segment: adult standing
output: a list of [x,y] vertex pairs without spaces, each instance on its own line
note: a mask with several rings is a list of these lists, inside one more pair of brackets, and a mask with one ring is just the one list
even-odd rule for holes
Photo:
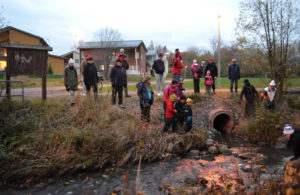
[[[156,86],[157,95],[160,96],[164,93],[164,87],[165,79],[164,77],[165,67],[164,63],[162,59],[163,59],[163,55],[161,52],[159,55],[159,59],[155,60],[154,64],[153,64],[152,68],[155,72],[156,82],[157,85]],[[161,90],[161,94],[160,92]]]
[[86,59],[91,56],[88,54],[86,54],[84,59],[81,61],[80,68],[80,72],[83,84],[83,86],[82,95],[85,96],[86,94],[86,85],[84,83],[84,78],[83,71],[84,73],[84,68],[86,65],[87,64]]
[[85,67],[84,68],[84,73],[83,71],[84,79],[84,84],[86,85],[87,95],[91,94],[90,93],[91,88],[93,88],[95,101],[97,98],[97,86],[98,80],[97,69],[95,65],[92,57],[88,57],[86,60],[87,63]]
[[124,84],[125,97],[131,97],[128,93],[128,88],[127,84],[128,86],[127,78],[127,74],[126,70],[130,69],[129,68],[129,65],[127,59],[128,61],[128,57],[125,53],[122,58],[123,58],[122,64],[123,70],[123,74],[124,74],[123,78],[124,78],[123,84]]
[[238,91],[238,81],[240,78],[240,68],[238,64],[236,64],[236,59],[232,59],[232,63],[229,67],[228,70],[228,77],[230,80],[230,92],[233,93],[233,83],[235,83],[235,93],[239,92]]
[[213,84],[212,87],[214,95],[215,93],[215,81],[218,75],[218,70],[216,65],[214,61],[214,58],[210,58],[209,61],[210,62],[206,65],[205,69],[204,74],[207,75],[207,71],[209,70],[213,80]]
[[244,82],[244,86],[241,92],[240,99],[240,103],[242,100],[244,95],[246,99],[245,113],[248,117],[252,115],[253,117],[255,114],[255,101],[258,97],[258,93],[255,88],[255,87],[251,85],[248,79],[245,79]]
[[123,95],[124,77],[124,70],[122,66],[122,63],[120,59],[117,59],[116,62],[115,66],[111,69],[110,77],[112,85],[112,104],[115,105],[116,103],[116,97],[118,93],[118,103],[120,107],[120,108],[124,108],[123,103]]
[[273,112],[275,109],[275,100],[277,92],[277,90],[275,86],[276,86],[276,84],[274,80],[272,80],[269,85],[269,86],[265,88],[261,94],[261,96],[263,100],[263,104],[264,108]]
[[197,60],[195,59],[194,58],[193,63],[191,66],[191,69],[193,77],[194,91],[194,93],[200,93],[200,89],[199,82],[200,79],[203,74],[203,67],[201,63],[201,65],[197,64]]
[[182,57],[181,53],[178,48],[177,50],[176,48],[175,53],[175,57],[172,62],[172,64],[173,72],[172,70],[173,75],[173,79],[177,81],[178,82],[180,81],[181,75],[181,69],[183,68]]
[[71,107],[75,105],[75,92],[78,88],[78,80],[76,68],[74,66],[74,61],[71,57],[68,62],[68,66],[65,68],[64,73],[64,84],[67,91],[70,92],[71,98],[71,103],[70,105]]

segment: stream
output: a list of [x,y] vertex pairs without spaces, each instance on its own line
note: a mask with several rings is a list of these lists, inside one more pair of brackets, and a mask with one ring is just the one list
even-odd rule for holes
[[[140,173],[140,181],[137,189],[145,194],[165,194],[163,187],[167,185],[178,188],[183,188],[187,181],[192,181],[200,177],[206,183],[206,187],[199,188],[200,191],[209,188],[214,184],[224,185],[224,180],[231,179],[233,188],[237,184],[236,181],[242,180],[243,185],[246,187],[247,191],[251,191],[262,182],[272,177],[282,177],[284,164],[292,157],[292,151],[285,149],[280,150],[263,146],[248,146],[241,144],[233,144],[229,146],[230,150],[229,154],[223,155],[210,155],[206,154],[202,155],[191,155],[189,154],[184,157],[174,156],[170,155],[169,157],[157,162],[143,164]],[[18,189],[20,190],[11,189],[0,192],[2,194],[45,194],[49,195],[56,194],[110,194],[114,191],[125,187],[133,195],[136,188],[136,179],[137,171],[136,166],[131,168],[126,168],[108,169],[103,172],[84,174],[78,174],[77,176],[64,178],[46,185],[41,183],[27,189]],[[259,177],[254,180],[252,177],[255,172]]]

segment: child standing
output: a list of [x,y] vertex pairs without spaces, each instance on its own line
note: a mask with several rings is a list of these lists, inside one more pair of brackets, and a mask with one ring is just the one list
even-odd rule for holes
[[211,73],[210,70],[208,70],[205,77],[204,83],[206,87],[206,94],[211,94],[211,88],[214,83],[212,76],[209,74]]
[[176,121],[180,123],[181,124],[185,123],[184,122],[185,105],[186,103],[186,98],[183,94],[183,96],[181,96],[179,101],[178,102],[177,101],[175,105],[176,115]]
[[138,97],[139,95],[140,100],[141,116],[141,120],[146,122],[150,122],[150,113],[151,105],[153,104],[154,100],[154,93],[151,86],[151,79],[149,76],[145,76],[142,80],[142,81],[137,84],[138,91],[137,92]]
[[193,125],[192,122],[192,117],[193,115],[191,106],[192,102],[192,99],[188,98],[187,97],[185,108],[184,114],[185,128],[184,127],[185,132],[186,132],[190,131]]
[[172,130],[173,132],[177,131],[177,126],[175,117],[175,113],[176,111],[174,106],[174,102],[175,102],[177,98],[175,94],[172,94],[169,99],[166,100],[166,114],[165,125],[163,129],[163,132],[167,132],[170,127],[172,126]]

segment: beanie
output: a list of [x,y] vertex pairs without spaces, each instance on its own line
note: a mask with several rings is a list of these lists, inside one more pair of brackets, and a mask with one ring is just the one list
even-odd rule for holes
[[288,124],[286,124],[284,128],[283,133],[284,135],[293,134],[294,133],[294,129]]
[[275,86],[276,84],[274,80],[272,80],[269,85],[271,86]]
[[74,61],[71,57],[68,62],[70,64],[74,64]]
[[173,94],[170,96],[170,100],[175,101],[177,98],[175,94]]
[[180,100],[186,100],[187,99],[186,96],[182,95],[180,98]]
[[91,57],[90,56],[90,54],[85,54],[85,58]]
[[93,59],[90,55],[86,60],[88,61],[93,60]]
[[214,58],[210,58],[209,61],[214,61]]
[[187,102],[186,100],[187,103],[192,103],[192,99],[191,98],[187,98]]
[[117,58],[116,63],[119,62],[121,63],[122,62],[119,58],[118,60]]

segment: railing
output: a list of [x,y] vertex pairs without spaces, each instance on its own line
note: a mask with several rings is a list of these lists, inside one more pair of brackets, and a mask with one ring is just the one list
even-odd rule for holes
[[[11,97],[22,96],[22,104],[24,104],[24,85],[23,81],[15,80],[0,80],[0,98],[2,97],[6,97],[10,98]],[[13,95],[9,94],[11,95],[3,95],[2,92],[4,91],[2,90],[7,87],[6,86],[11,84],[12,83],[21,83],[22,89],[22,94]],[[4,85],[6,87],[3,88],[1,87]]]

